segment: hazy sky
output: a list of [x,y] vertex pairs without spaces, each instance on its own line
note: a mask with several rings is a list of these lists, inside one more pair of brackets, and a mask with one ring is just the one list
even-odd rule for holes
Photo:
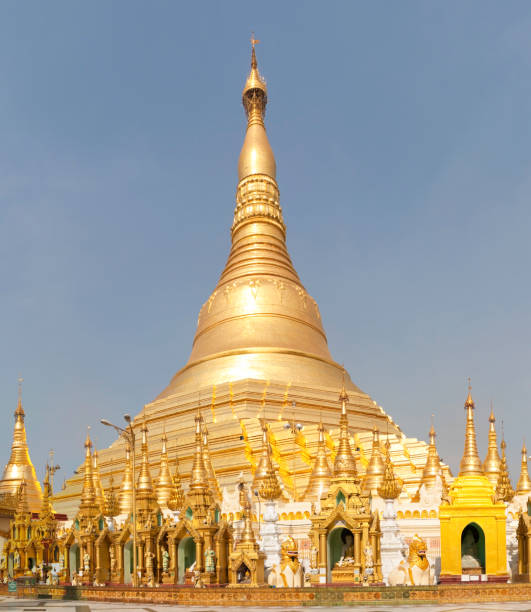
[[2,409],[1,462],[8,461],[19,372],[24,376],[24,402],[30,450],[40,478],[49,448],[55,448],[60,483],[82,461],[85,426],[91,423],[98,446],[108,445],[114,433],[97,424],[101,416],[119,421],[125,411],[134,414],[157,395],[188,359],[200,307],[214,287],[228,255],[239,152],[246,127],[240,94],[249,68],[251,30],[262,41],[256,52],[270,92],[266,124],[276,159],[290,254],[306,288],[318,300],[333,357],[345,363],[354,381],[388,411],[408,435],[425,439],[434,413],[440,454],[456,472],[463,446],[466,376],[472,376],[481,457],[485,455],[489,401],[494,401],[499,430],[504,419],[513,483],[518,476],[521,438],[531,436],[529,412],[531,405],[531,205],[531,4],[527,2],[164,2],[160,1],[16,2],[0,3],[0,394]]

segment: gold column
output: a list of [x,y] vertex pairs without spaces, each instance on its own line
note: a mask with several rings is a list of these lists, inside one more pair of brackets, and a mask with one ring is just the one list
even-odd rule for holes
[[327,570],[327,534],[325,529],[319,531],[319,567]]
[[354,568],[360,570],[361,570],[361,533],[357,528],[354,532]]
[[198,570],[202,572],[204,570],[203,549],[203,543],[201,539],[196,539],[198,540],[194,540],[194,541],[196,545],[196,566]]

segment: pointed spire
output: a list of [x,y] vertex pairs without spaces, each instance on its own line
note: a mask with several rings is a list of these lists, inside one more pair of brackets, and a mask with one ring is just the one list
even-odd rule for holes
[[37,478],[35,470],[30,458],[27,442],[25,423],[25,413],[22,406],[22,385],[23,379],[19,376],[18,383],[18,393],[17,406],[14,413],[15,421],[10,458],[4,469],[2,478],[0,481],[0,494],[16,494],[22,481],[25,480],[26,494],[29,507],[34,512],[39,512],[42,500],[42,492],[40,484]]
[[491,402],[491,412],[489,418],[488,448],[486,457],[483,465],[483,469],[485,474],[493,486],[496,488],[500,473],[501,461],[498,451],[497,442],[497,436],[495,428],[495,419],[492,404]]
[[105,496],[101,481],[98,460],[98,451],[94,448],[93,457],[93,467],[92,476],[96,502],[100,510],[103,511],[105,504]]
[[190,489],[201,491],[208,489],[208,476],[206,472],[203,454],[202,427],[203,423],[203,418],[198,409],[198,413],[195,418],[195,450],[190,483]]
[[501,446],[502,454],[500,470],[495,493],[495,497],[496,501],[503,501],[508,503],[511,502],[514,497],[515,493],[512,487],[509,475],[506,456],[506,443],[504,439],[502,439]]
[[429,433],[429,442],[427,460],[422,473],[421,481],[421,485],[425,485],[427,489],[432,488],[436,485],[437,477],[439,477],[444,480],[438,452],[436,446],[436,433],[432,422]]
[[85,450],[84,477],[81,498],[81,509],[88,509],[92,510],[97,508],[96,495],[94,487],[92,453],[92,442],[89,435],[89,431],[87,429],[87,434],[84,445]]
[[208,430],[206,425],[203,421],[203,454],[205,469],[208,479],[210,488],[216,500],[221,502],[222,498],[222,494],[217,477],[215,473],[211,458],[210,456],[208,440]]
[[255,49],[253,43],[251,58],[251,69],[242,93],[242,100],[248,120],[246,137],[239,157],[238,172],[240,181],[251,175],[266,175],[275,181],[276,173],[276,164],[273,152],[268,140],[264,124],[264,119],[267,102],[267,89],[265,81],[260,74],[258,68]]
[[483,475],[483,471],[477,448],[476,436],[473,413],[475,406],[471,393],[470,379],[469,378],[468,395],[465,403],[466,417],[466,427],[464,453],[461,462],[459,476],[470,475]]
[[262,431],[262,450],[258,466],[256,470],[253,482],[253,488],[257,488],[261,497],[267,500],[272,501],[279,498],[282,492],[275,469],[272,463],[271,453],[271,449],[268,438],[268,429],[265,419],[260,419]]
[[395,499],[399,496],[403,486],[403,481],[395,476],[390,455],[390,442],[388,438],[386,442],[385,464],[384,475],[382,482],[377,491],[379,496],[383,499]]
[[165,430],[164,430],[162,438],[162,444],[159,477],[157,478],[156,491],[157,503],[162,508],[166,508],[173,491],[173,480],[170,472],[168,459],[167,446],[167,438]]
[[380,443],[379,432],[376,426],[374,426],[373,431],[372,452],[364,479],[363,489],[366,494],[376,492],[383,480],[385,469],[385,465],[380,448]]
[[53,514],[53,512],[50,500],[50,472],[49,465],[46,465],[46,471],[45,478],[43,482],[43,496],[41,508],[39,515],[39,519],[42,519],[48,517]]
[[318,428],[318,444],[317,451],[313,465],[312,472],[303,499],[315,499],[319,500],[321,497],[326,495],[329,489],[332,475],[326,452],[326,446],[324,436],[324,427],[321,419]]
[[346,393],[344,383],[344,375],[343,378],[343,384],[339,399],[341,401],[342,407],[339,426],[340,426],[339,438],[336,457],[334,462],[333,475],[333,479],[357,479],[357,472],[355,459],[351,448],[348,430],[348,418],[346,408],[346,404],[348,401],[348,396]]
[[137,483],[137,498],[141,505],[142,501],[146,510],[152,505],[154,498],[153,484],[149,468],[148,449],[147,436],[148,430],[146,421],[144,416],[143,424],[141,429],[142,435],[141,453],[142,455],[140,471]]
[[131,514],[132,510],[132,492],[133,488],[132,467],[131,452],[129,444],[126,444],[126,457],[124,475],[120,488],[119,497],[119,504],[120,514]]
[[521,456],[521,470],[519,479],[517,484],[516,491],[516,495],[529,495],[531,492],[531,482],[528,471],[527,450],[524,442],[522,447]]
[[168,501],[168,508],[173,511],[178,511],[182,509],[184,502],[185,497],[184,494],[181,477],[180,477],[178,456],[176,454],[175,461],[175,466],[173,478],[173,482],[174,484],[171,497]]

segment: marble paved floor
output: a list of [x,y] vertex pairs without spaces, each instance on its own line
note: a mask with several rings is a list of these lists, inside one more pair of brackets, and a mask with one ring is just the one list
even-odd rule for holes
[[[126,604],[84,601],[80,602],[37,600],[19,600],[8,597],[0,597],[0,611],[5,610],[12,612],[58,612],[62,610],[66,612],[136,612],[140,611],[149,612],[263,612],[264,608],[252,607],[217,607],[199,606],[195,607],[183,606],[136,604]],[[303,608],[279,607],[270,609],[276,612],[310,612],[314,610],[318,612],[341,612],[341,610],[359,610],[365,612],[395,612],[399,610],[403,612],[509,612],[517,611],[522,612],[531,612],[531,601],[526,602],[513,603],[461,604],[433,605],[399,605],[401,606],[367,604],[356,606],[330,608],[322,607]]]

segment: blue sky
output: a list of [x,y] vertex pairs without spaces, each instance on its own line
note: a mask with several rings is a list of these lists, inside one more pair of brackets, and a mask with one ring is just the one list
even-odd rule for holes
[[481,457],[485,454],[489,401],[504,422],[513,480],[517,479],[522,438],[530,435],[531,377],[530,193],[531,189],[531,5],[526,2],[202,2],[72,1],[60,2],[3,2],[0,6],[0,382],[3,461],[8,459],[19,372],[24,376],[24,398],[31,455],[40,475],[49,449],[53,447],[64,478],[80,463],[86,424],[90,424],[100,447],[112,441],[112,433],[97,424],[100,416],[119,420],[124,412],[135,413],[156,396],[188,358],[199,308],[216,284],[228,253],[239,151],[246,126],[240,96],[249,65],[250,31],[262,41],[256,51],[269,88],[267,127],[276,158],[290,253],[304,284],[319,303],[333,356],[346,364],[354,381],[377,400],[409,435],[425,438],[434,413],[440,453],[456,471],[463,446],[466,376],[472,376]]

